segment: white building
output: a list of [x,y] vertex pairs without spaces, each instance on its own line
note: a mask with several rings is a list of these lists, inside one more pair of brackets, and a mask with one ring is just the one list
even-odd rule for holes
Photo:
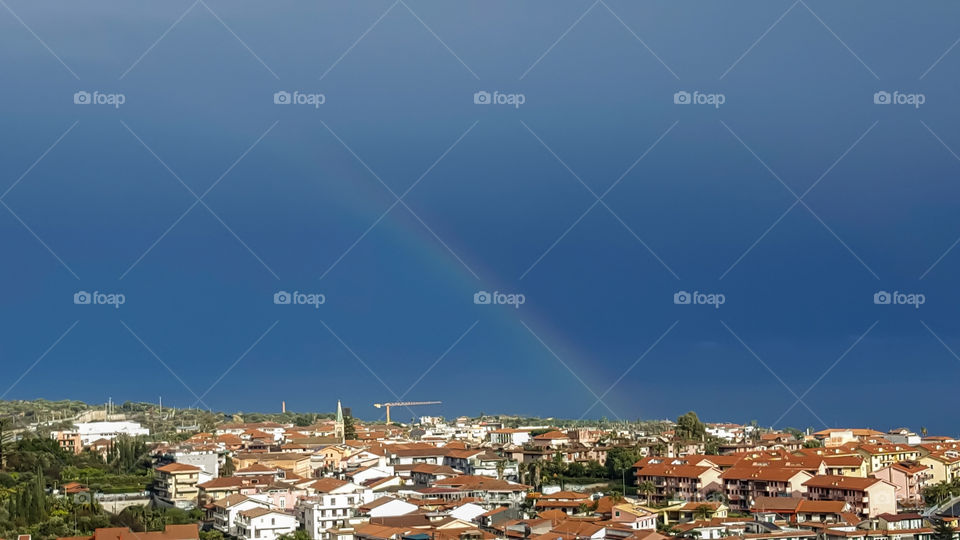
[[237,536],[237,516],[239,512],[259,508],[270,508],[267,504],[261,501],[253,499],[241,494],[233,494],[214,501],[212,511],[213,524],[214,528],[225,534],[232,536]]
[[322,478],[307,487],[312,495],[298,501],[296,508],[296,515],[306,531],[313,540],[329,540],[331,536],[330,530],[347,525],[350,519],[358,514],[358,508],[363,504],[373,499],[371,489],[359,485],[330,478]]
[[527,430],[512,429],[508,427],[503,429],[496,430],[489,432],[489,439],[492,443],[502,445],[508,445],[521,446],[530,441],[530,432]]
[[111,440],[122,434],[128,435],[132,437],[149,435],[149,429],[142,427],[140,423],[129,421],[118,421],[116,422],[98,422],[76,423],[76,430],[79,434],[83,445],[87,445],[101,438]]
[[279,511],[260,507],[239,511],[235,519],[236,535],[240,540],[275,540],[279,535],[291,534],[296,530],[299,524],[295,516]]
[[210,476],[211,479],[219,476],[220,461],[220,457],[216,452],[210,451],[193,451],[177,450],[167,453],[166,457],[174,462],[191,465],[198,467]]
[[450,516],[464,521],[473,522],[478,517],[486,513],[489,510],[471,502],[469,503],[465,503],[451,510],[449,514]]
[[387,496],[383,496],[359,507],[359,513],[369,516],[370,518],[385,517],[392,517],[404,515],[417,511],[419,507],[403,500]]

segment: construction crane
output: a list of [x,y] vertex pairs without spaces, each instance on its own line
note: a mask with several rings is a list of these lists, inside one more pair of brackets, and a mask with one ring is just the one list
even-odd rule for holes
[[391,407],[403,406],[404,407],[424,405],[428,405],[441,404],[441,401],[398,401],[400,402],[378,403],[373,404],[377,408],[386,408],[386,420],[387,424],[391,424],[391,418],[390,411]]

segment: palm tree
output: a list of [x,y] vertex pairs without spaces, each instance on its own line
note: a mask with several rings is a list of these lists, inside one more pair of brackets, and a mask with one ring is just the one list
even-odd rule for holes
[[932,536],[933,540],[953,540],[955,531],[948,522],[941,520],[935,525],[934,532]]
[[706,504],[701,504],[695,508],[693,515],[694,515],[695,520],[708,520],[712,509]]
[[650,505],[650,495],[655,492],[656,488],[652,481],[643,481],[638,483],[637,488],[637,492],[645,495],[645,504]]

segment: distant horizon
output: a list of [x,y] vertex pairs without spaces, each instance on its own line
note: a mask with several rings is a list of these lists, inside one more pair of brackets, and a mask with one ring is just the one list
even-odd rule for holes
[[[254,410],[242,411],[212,410],[174,407],[176,410],[209,412],[226,416],[234,415],[257,414],[267,415],[296,414],[336,415],[336,409],[329,411],[292,410],[280,411],[258,411]],[[704,419],[698,411],[685,411],[672,418],[657,418],[625,420],[612,420],[607,417],[606,422],[615,423],[622,422],[632,424],[646,422],[667,422],[676,423],[676,418],[687,412],[695,412],[703,424],[736,424],[742,426],[749,426],[751,421],[717,420]],[[921,430],[902,425],[880,429],[867,425],[832,427],[817,429],[811,427],[785,426],[778,429],[758,424],[759,429],[781,431],[788,429],[797,429],[804,432],[811,428],[813,433],[829,429],[837,430],[850,429],[871,429],[884,433],[900,428],[906,428],[919,434]],[[580,419],[556,417],[548,417],[511,413],[484,413],[484,417],[526,418],[564,422],[599,422],[603,418],[586,418]],[[67,401],[84,403],[93,410],[98,410],[101,406],[105,407],[107,403],[91,403],[81,400],[67,398],[56,400],[45,398],[35,398],[24,400],[0,400],[0,404],[17,401],[28,403],[41,399],[51,402]],[[463,417],[473,419],[480,419],[481,415],[460,414],[452,416],[432,414],[423,414],[416,417],[440,417],[448,421]],[[351,410],[351,417],[366,423],[385,423],[385,415],[378,419],[373,420],[353,415]],[[159,406],[156,402],[142,401],[130,401],[135,404]],[[410,421],[398,421],[394,418],[393,423],[412,425]],[[927,437],[948,436],[928,433]],[[352,409],[348,404],[343,404],[344,409]],[[118,407],[123,404],[114,402],[113,406]],[[169,408],[164,404],[164,409]]]

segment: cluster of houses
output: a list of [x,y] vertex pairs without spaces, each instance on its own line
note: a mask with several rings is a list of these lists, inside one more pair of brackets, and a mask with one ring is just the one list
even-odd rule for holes
[[[924,488],[960,477],[960,442],[945,438],[918,436],[904,429],[884,433],[864,429],[830,430],[798,436],[730,424],[707,424],[707,431],[724,453],[708,456],[705,441],[680,440],[671,432],[649,436],[598,429],[555,429],[545,426],[510,428],[498,423],[460,419],[448,425],[436,419],[406,430],[394,425],[357,425],[347,440],[342,413],[335,419],[304,427],[271,422],[223,424],[212,433],[195,433],[183,442],[155,446],[154,503],[160,506],[202,509],[207,517],[203,526],[241,540],[273,540],[300,531],[313,540],[471,540],[512,538],[518,540],[664,540],[671,537],[710,539],[733,537],[755,540],[845,539],[882,540],[932,540],[935,522],[958,523],[947,509],[934,514],[925,506]],[[553,485],[538,474],[543,461],[603,465],[614,448],[628,449],[640,458],[615,483],[631,489],[610,490],[610,479],[598,479],[594,486]]]
[[749,448],[750,444],[740,444],[735,452],[722,455],[686,453],[644,457],[633,465],[638,495],[645,501],[644,508],[662,513],[661,523],[676,522],[674,533],[701,538],[775,534],[779,537],[832,539],[837,538],[931,538],[934,523],[944,522],[954,527],[958,523],[950,504],[940,511],[926,506],[924,490],[938,483],[950,483],[960,477],[960,442],[945,437],[920,437],[904,429],[883,433],[866,429],[828,429],[799,439],[787,434],[763,434],[760,440],[778,440],[776,448]]

